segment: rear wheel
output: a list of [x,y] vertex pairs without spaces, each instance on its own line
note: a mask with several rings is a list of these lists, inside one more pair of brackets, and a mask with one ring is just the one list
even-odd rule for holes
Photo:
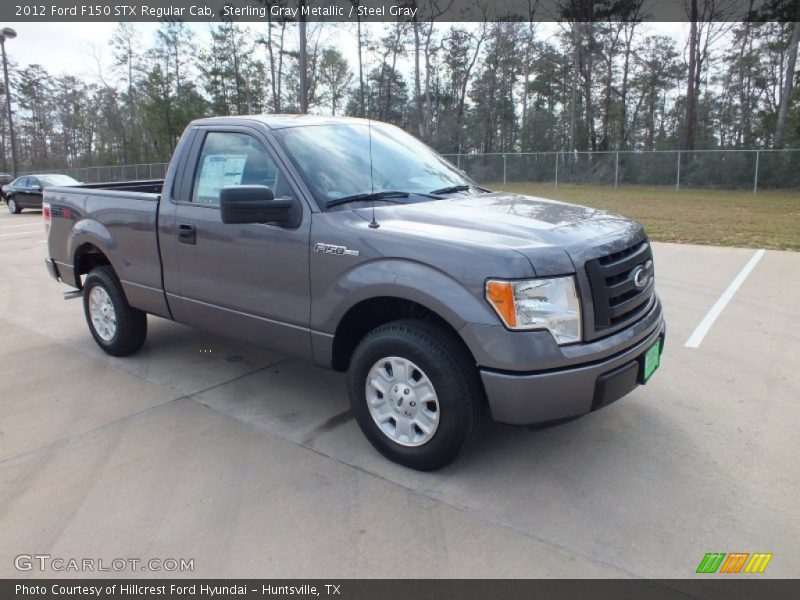
[[466,449],[476,434],[485,406],[483,389],[475,366],[469,354],[454,334],[438,323],[418,320],[401,320],[378,327],[365,337],[355,350],[348,373],[349,396],[355,417],[364,434],[378,451],[394,462],[419,470],[435,470],[452,462]]
[[10,197],[6,199],[8,210],[13,214],[20,214],[22,211],[14,197]]
[[121,286],[112,268],[108,266],[101,266],[94,269],[87,275],[83,288],[83,300],[86,319],[90,330],[97,344],[108,354],[120,357],[132,354],[139,350],[145,342],[147,330],[147,319],[145,313],[130,306],[125,297]]

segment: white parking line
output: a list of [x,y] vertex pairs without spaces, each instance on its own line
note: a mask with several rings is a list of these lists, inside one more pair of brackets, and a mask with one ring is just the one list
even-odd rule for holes
[[719,316],[750,273],[765,253],[765,249],[759,249],[755,253],[723,293],[705,316],[685,343],[685,347],[690,348],[698,348],[715,321]]
[[25,222],[25,223],[10,225],[0,225],[0,231],[8,229],[23,227],[29,227],[33,225],[33,223],[29,222]]
[[8,237],[13,236],[26,235],[32,233],[44,233],[43,229],[41,228],[36,228],[38,229],[25,231],[6,234],[0,234],[0,237]]

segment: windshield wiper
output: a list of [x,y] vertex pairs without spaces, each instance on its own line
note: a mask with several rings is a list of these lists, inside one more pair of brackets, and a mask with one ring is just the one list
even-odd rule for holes
[[334,199],[330,201],[326,204],[326,208],[330,208],[336,206],[356,201],[361,201],[376,200],[392,198],[405,198],[409,196],[409,193],[400,191],[379,191],[381,192],[367,193],[361,193]]
[[430,194],[449,194],[464,191],[470,190],[472,186],[468,185],[454,185],[452,186],[446,187],[432,191]]
[[417,192],[389,191],[380,191],[378,192],[357,194],[334,199],[326,204],[326,208],[328,208],[355,201],[360,201],[379,200],[397,198],[407,198],[410,196],[421,196],[427,198],[438,200],[443,199],[431,193]]

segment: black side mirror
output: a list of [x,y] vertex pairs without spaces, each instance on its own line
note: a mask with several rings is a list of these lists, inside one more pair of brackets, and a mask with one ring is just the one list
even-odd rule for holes
[[221,222],[228,224],[242,224],[265,223],[274,224],[282,227],[293,228],[299,226],[302,216],[302,210],[298,201],[293,198],[285,198],[275,199],[273,191],[267,186],[259,185],[243,185],[223,188],[220,193]]

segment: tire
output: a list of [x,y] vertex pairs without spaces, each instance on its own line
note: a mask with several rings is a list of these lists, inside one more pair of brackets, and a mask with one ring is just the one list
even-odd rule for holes
[[6,201],[8,209],[12,214],[20,214],[22,211],[21,207],[18,204],[14,197],[9,197]]
[[87,276],[83,288],[83,305],[88,326],[97,344],[108,354],[119,357],[128,356],[138,351],[145,342],[147,331],[147,314],[130,306],[127,301],[118,279],[110,266],[95,267]]
[[353,413],[364,435],[381,454],[399,464],[421,471],[436,470],[449,464],[464,452],[477,433],[486,405],[484,390],[476,367],[467,350],[452,332],[436,322],[409,319],[392,322],[376,328],[361,341],[354,352],[348,372],[348,390]]

